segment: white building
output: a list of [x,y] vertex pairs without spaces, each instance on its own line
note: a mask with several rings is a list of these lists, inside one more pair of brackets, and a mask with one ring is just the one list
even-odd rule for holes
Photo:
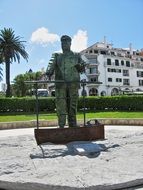
[[[130,47],[125,49],[121,48],[113,48],[111,44],[106,43],[105,39],[104,42],[98,42],[91,46],[81,52],[81,54],[85,56],[87,60],[88,66],[87,65],[85,76],[84,75],[80,78],[93,82],[93,84],[86,84],[85,88],[87,95],[97,95],[101,96],[108,95],[114,95],[121,94],[124,92],[130,92],[143,91],[143,50],[139,51],[140,50],[133,50],[130,43]],[[82,94],[82,88],[81,88],[79,93]],[[103,84],[96,84],[96,82],[100,82]]]

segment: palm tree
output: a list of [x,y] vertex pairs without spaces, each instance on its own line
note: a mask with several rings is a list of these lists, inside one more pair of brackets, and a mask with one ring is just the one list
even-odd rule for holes
[[23,44],[25,41],[21,41],[19,36],[15,36],[14,31],[10,28],[6,29],[5,27],[3,30],[0,30],[0,56],[1,60],[5,63],[6,69],[6,82],[7,88],[6,93],[6,97],[10,97],[11,93],[10,86],[10,64],[14,61],[15,63],[17,60],[19,64],[20,62],[20,56],[22,56],[27,62],[28,60],[28,55]]
[[0,66],[0,82],[1,82],[3,78],[2,69]]
[[[3,73],[2,72],[3,70],[0,65],[0,82],[2,81],[3,77]],[[1,56],[1,51],[0,53],[0,64],[4,61],[3,60]]]

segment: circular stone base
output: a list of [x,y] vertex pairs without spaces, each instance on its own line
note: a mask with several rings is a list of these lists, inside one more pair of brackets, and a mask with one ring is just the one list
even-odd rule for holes
[[[50,190],[54,189],[75,189],[99,189],[121,189],[133,186],[136,187],[143,185],[143,127],[127,126],[105,126],[105,140],[100,141],[88,142],[89,147],[86,142],[73,142],[66,145],[55,145],[48,143],[41,146],[44,153],[44,158],[40,147],[37,146],[34,137],[34,129],[29,129],[5,130],[0,131],[0,188],[11,190],[29,190],[33,189],[35,190],[46,189]],[[80,148],[84,149],[86,143],[86,147],[85,151],[75,151],[75,148]],[[99,151],[96,150],[97,146]]]

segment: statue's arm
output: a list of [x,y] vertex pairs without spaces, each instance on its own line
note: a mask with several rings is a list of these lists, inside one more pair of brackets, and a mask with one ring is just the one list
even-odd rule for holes
[[51,59],[50,60],[50,61],[46,70],[46,74],[49,78],[53,75],[55,70],[56,60],[57,59],[56,56],[58,55],[54,54],[53,54]]
[[80,54],[76,55],[78,56],[78,62],[75,66],[78,72],[81,73],[85,72],[85,69],[86,63],[82,58]]

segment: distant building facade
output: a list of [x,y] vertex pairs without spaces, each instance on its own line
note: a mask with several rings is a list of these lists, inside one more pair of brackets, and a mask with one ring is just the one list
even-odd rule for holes
[[[133,50],[130,43],[130,47],[125,49],[123,48],[113,48],[112,44],[106,43],[105,39],[104,42],[98,42],[84,50],[80,53],[86,58],[87,65],[86,72],[81,78],[81,80],[84,80],[94,82],[91,84],[86,84],[85,88],[86,94],[86,95],[95,96],[117,95],[121,94],[125,92],[143,92],[143,50]],[[83,88],[80,88],[79,94],[82,95],[83,93]],[[102,84],[96,84],[96,82],[102,82]]]

